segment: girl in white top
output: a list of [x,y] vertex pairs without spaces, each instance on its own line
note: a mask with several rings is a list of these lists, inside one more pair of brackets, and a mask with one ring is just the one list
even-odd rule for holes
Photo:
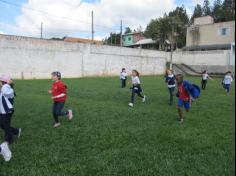
[[131,102],[129,104],[130,107],[133,107],[134,105],[135,96],[136,94],[140,97],[142,98],[142,102],[145,102],[145,96],[144,96],[141,94],[142,92],[141,84],[139,76],[139,72],[137,70],[133,70],[132,73],[132,78],[131,76],[133,88],[132,86],[131,90],[132,88]]
[[214,80],[208,75],[208,74],[206,70],[202,73],[202,78],[201,85],[203,90],[207,89],[206,88],[207,83],[208,79]]
[[233,83],[233,77],[232,79],[231,73],[229,70],[224,77],[223,83],[225,91],[227,92],[225,93],[229,93],[230,92],[230,88],[232,81]]
[[126,70],[125,68],[122,68],[122,70],[120,74],[120,78],[122,86],[121,84],[121,88],[125,88],[126,86],[127,75]]

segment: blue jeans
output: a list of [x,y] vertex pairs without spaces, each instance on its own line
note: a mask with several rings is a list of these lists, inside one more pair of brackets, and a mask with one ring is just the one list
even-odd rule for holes
[[170,87],[172,88],[168,88],[170,96],[169,103],[171,106],[173,103],[173,99],[175,88],[176,87]]
[[65,102],[54,102],[53,105],[53,114],[55,122],[58,123],[59,121],[59,116],[64,116],[68,115],[68,111],[64,112],[62,110],[64,107]]
[[230,90],[230,86],[232,85],[228,84],[224,84],[224,87],[227,92],[228,94]]

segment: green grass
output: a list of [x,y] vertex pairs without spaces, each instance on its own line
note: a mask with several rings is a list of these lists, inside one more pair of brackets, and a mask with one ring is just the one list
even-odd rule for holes
[[[234,99],[235,95],[234,90],[227,96],[220,85],[221,79],[209,81],[207,89],[193,105],[190,113],[185,114],[186,119],[183,125],[177,124],[177,113],[176,106],[168,107],[168,92],[162,76],[156,77],[142,77],[143,87],[148,100],[144,105],[140,100],[136,101],[135,108],[131,109],[127,105],[130,98],[130,89],[119,89],[119,80],[115,78],[95,78],[69,79],[63,80],[68,85],[69,97],[65,107],[72,107],[76,115],[72,122],[62,119],[62,126],[57,129],[52,128],[51,100],[47,92],[51,85],[51,80],[16,81],[16,91],[17,95],[15,107],[16,111],[12,124],[23,129],[22,137],[14,142],[12,146],[13,158],[10,163],[6,163],[0,157],[0,176],[128,176],[233,176],[235,171],[234,132]],[[199,78],[188,78],[191,82],[200,83]],[[0,135],[4,135],[1,130]]]

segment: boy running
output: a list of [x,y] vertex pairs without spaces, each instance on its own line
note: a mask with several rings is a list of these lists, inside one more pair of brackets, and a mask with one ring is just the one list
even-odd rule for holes
[[182,109],[183,105],[184,107],[187,113],[188,112],[189,112],[191,105],[191,101],[190,96],[188,92],[185,88],[184,86],[183,75],[179,74],[176,77],[176,79],[178,87],[178,91],[177,95],[178,99],[178,109],[179,119],[179,123],[183,123],[184,121]]
[[67,95],[66,85],[61,81],[61,73],[59,72],[54,72],[50,75],[52,75],[53,85],[52,84],[52,89],[48,91],[51,95],[52,93],[53,107],[53,116],[55,121],[54,126],[54,128],[60,127],[59,116],[67,116],[69,120],[72,120],[73,117],[72,110],[69,110],[65,112],[62,112],[62,110],[66,101]]

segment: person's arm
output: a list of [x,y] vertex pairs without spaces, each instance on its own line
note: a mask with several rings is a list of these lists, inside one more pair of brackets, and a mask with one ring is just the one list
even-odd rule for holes
[[14,90],[9,86],[3,86],[2,89],[2,94],[5,96],[14,96]]
[[62,94],[55,96],[52,97],[52,99],[61,98],[65,96],[67,94],[62,93]]

